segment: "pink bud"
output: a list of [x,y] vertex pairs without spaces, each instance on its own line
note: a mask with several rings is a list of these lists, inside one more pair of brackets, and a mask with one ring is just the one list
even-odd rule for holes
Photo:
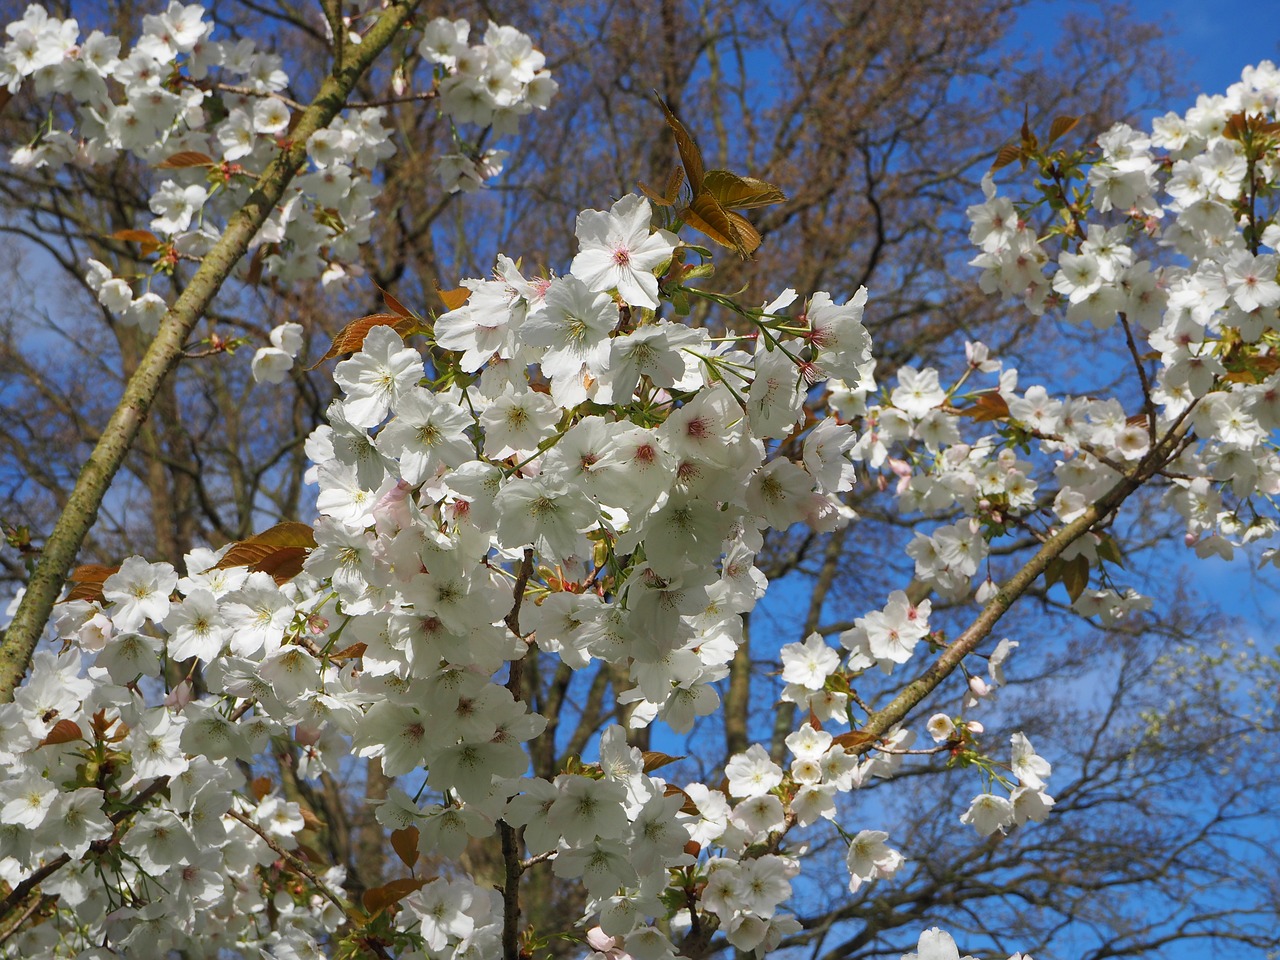
[[604,933],[601,927],[597,926],[588,931],[586,938],[588,945],[598,952],[606,952],[614,948],[616,943],[615,938]]
[[188,680],[184,680],[173,688],[163,701],[165,705],[180,710],[194,699],[192,683]]
[[295,729],[295,741],[300,745],[307,746],[313,745],[319,741],[321,734],[321,730],[319,727],[302,724],[298,724]]

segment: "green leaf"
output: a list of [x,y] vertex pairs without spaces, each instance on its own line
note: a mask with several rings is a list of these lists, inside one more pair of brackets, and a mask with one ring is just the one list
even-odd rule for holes
[[1064,562],[1062,572],[1062,582],[1067,591],[1070,598],[1073,603],[1079,599],[1088,586],[1090,567],[1088,559],[1083,555],[1078,555],[1071,560]]
[[1109,534],[1103,534],[1097,548],[1097,554],[1100,559],[1114,564],[1123,568],[1123,558],[1118,543],[1114,537]]

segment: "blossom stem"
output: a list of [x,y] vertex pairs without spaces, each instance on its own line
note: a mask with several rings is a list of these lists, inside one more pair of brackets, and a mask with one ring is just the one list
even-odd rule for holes
[[[44,880],[70,862],[70,857],[64,853],[45,864],[25,879],[16,885],[0,904],[0,921],[7,916]],[[115,826],[142,808],[150,798],[168,785],[170,779],[166,775],[153,781],[123,808],[116,811],[108,817]],[[94,842],[103,849],[115,840],[114,834],[112,838]],[[19,920],[17,925],[4,933],[5,938],[11,935],[23,921]],[[24,917],[30,915],[30,911],[24,911]]]

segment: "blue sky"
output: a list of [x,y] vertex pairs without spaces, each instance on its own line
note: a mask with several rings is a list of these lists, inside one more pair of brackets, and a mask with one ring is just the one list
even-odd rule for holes
[[[1195,92],[1220,93],[1238,79],[1242,68],[1265,59],[1280,61],[1280,0],[1134,0],[1132,6],[1137,18],[1156,21],[1164,26],[1169,35],[1170,46],[1182,55],[1179,68],[1193,93],[1186,104],[1169,104],[1170,109],[1184,110],[1194,99]],[[1107,0],[1092,4],[1078,0],[1044,0],[1034,4],[1020,15],[1016,32],[1040,45],[1051,44],[1057,24],[1066,13],[1108,7]]]

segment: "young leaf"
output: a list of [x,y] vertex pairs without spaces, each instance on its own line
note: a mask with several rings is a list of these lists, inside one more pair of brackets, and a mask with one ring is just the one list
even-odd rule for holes
[[695,195],[688,206],[679,212],[678,216],[692,227],[698,230],[720,245],[734,249],[739,246],[735,233],[735,227],[728,214],[714,199],[709,193],[702,192]]
[[673,756],[657,751],[645,751],[643,754],[643,772],[649,773],[662,767],[686,758],[682,756]]
[[1063,570],[1063,562],[1060,557],[1055,557],[1047,563],[1044,574],[1044,578],[1046,589],[1061,581]]
[[784,202],[787,198],[776,186],[755,178],[739,176],[728,171],[715,169],[707,171],[704,178],[704,187],[724,208],[752,209]]
[[1077,601],[1088,586],[1090,566],[1087,557],[1081,554],[1068,561],[1064,562],[1062,570],[1062,581],[1072,602]]
[[874,742],[879,738],[874,734],[857,730],[851,730],[833,737],[832,743],[848,750],[850,748],[857,749]]
[[972,417],[977,422],[985,422],[1002,420],[1009,416],[1009,408],[1007,403],[998,392],[981,393],[971,405],[957,411],[960,416]]
[[1051,124],[1047,143],[1051,143],[1072,130],[1080,123],[1080,117],[1076,116],[1064,116],[1057,116]]
[[691,189],[695,195],[703,189],[704,165],[701,152],[690,133],[672,111],[667,103],[659,96],[658,101],[674,134],[679,154]]
[[417,323],[412,319],[393,313],[378,313],[359,318],[346,325],[335,337],[327,352],[308,369],[314,370],[327,360],[348,353],[353,353],[359,351],[368,332],[376,326],[390,325],[403,335]]
[[[704,234],[718,244],[735,250],[745,260],[760,246],[761,234],[743,217],[730,208],[748,209],[783,202],[786,198],[777,187],[755,178],[740,176],[724,170],[705,171],[702,156],[692,136],[666,103],[659,98],[659,102],[673,131],[691,194],[690,202],[676,215],[685,223]],[[673,176],[668,185],[668,194],[672,203],[679,191],[678,179]]]
[[252,572],[267,572],[278,583],[284,583],[296,576],[301,570],[306,557],[316,544],[313,530],[309,525],[297,522],[283,522],[261,533],[232,545],[216,566],[220,569],[245,565]]
[[421,888],[429,881],[425,879],[402,878],[390,881],[383,885],[365,891],[362,898],[362,904],[365,910],[372,915],[379,913]]
[[400,303],[393,295],[379,287],[378,288],[384,304],[390,312],[399,316],[407,318],[412,316],[411,312]]
[[77,566],[71,573],[68,578],[74,585],[63,602],[75,600],[103,601],[102,587],[105,579],[118,571],[120,566],[107,566],[95,564]]
[[268,775],[262,775],[253,779],[249,785],[250,790],[256,800],[260,802],[266,795],[270,793],[273,787],[273,781]]
[[111,239],[133,242],[146,246],[159,247],[160,241],[151,231],[136,229],[121,229],[109,235]]
[[154,234],[149,231],[136,229],[122,229],[111,234],[109,238],[139,244],[141,254],[145,256],[153,253],[161,247],[162,243]]
[[1118,542],[1111,534],[1103,534],[1096,550],[1099,559],[1112,563],[1117,566],[1123,567],[1123,557]]
[[664,796],[680,796],[685,799],[680,809],[680,812],[692,815],[697,815],[699,810],[696,804],[690,796],[682,789],[674,785],[668,784],[664,791]]
[[466,303],[471,292],[468,288],[462,287],[444,291],[437,282],[434,286],[436,292],[448,312],[458,309]]
[[684,169],[679,165],[674,165],[669,175],[664,193],[660,194],[651,189],[642,181],[637,181],[638,187],[651,201],[660,206],[667,207],[673,206],[679,195],[680,188],[684,180]]
[[81,729],[75,722],[68,719],[62,719],[57,722],[49,733],[36,746],[53,745],[78,741],[84,738]]
[[194,151],[181,151],[172,155],[156,165],[156,169],[180,169],[213,165],[213,158],[206,154]]
[[390,837],[392,846],[397,855],[411,871],[421,854],[418,848],[419,832],[416,826],[411,826],[406,828],[394,830]]
[[1002,146],[998,151],[991,167],[992,171],[997,170],[1014,162],[1020,159],[1022,152],[1022,148],[1017,144],[1009,143]]
[[336,652],[329,655],[328,659],[335,662],[353,659],[362,656],[367,649],[367,644],[363,642],[356,642]]

